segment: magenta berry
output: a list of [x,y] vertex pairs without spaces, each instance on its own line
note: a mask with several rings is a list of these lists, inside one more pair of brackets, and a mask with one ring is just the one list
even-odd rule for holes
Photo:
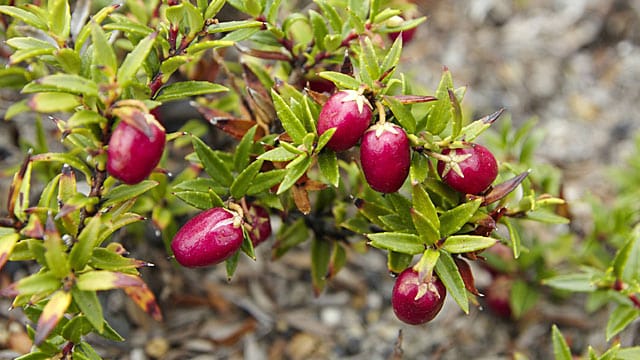
[[149,122],[150,136],[148,136],[141,130],[123,121],[118,124],[111,136],[108,149],[107,170],[110,175],[127,184],[136,184],[148,177],[158,164],[164,151],[166,137],[165,130],[159,122],[151,116],[152,120]]
[[249,236],[254,246],[256,246],[263,242],[271,235],[272,231],[270,219],[269,214],[266,209],[260,206],[256,205],[251,205],[247,214],[246,215],[252,228],[250,232],[249,231]]
[[414,325],[423,324],[433,319],[438,314],[442,307],[446,296],[446,289],[442,282],[436,275],[432,275],[430,280],[420,281],[418,272],[412,268],[408,268],[399,274],[393,287],[391,300],[394,313],[403,322]]
[[486,290],[485,299],[487,306],[491,311],[500,317],[508,318],[512,316],[512,311],[510,303],[510,294],[513,281],[510,277],[503,275],[495,277],[490,285]]
[[391,193],[397,191],[402,185],[409,174],[410,162],[410,147],[408,138],[404,130],[398,126],[388,123],[374,125],[366,131],[362,139],[360,150],[360,158],[363,171],[366,181],[374,190],[385,193]]
[[371,106],[364,96],[352,90],[342,90],[332,95],[323,106],[318,118],[317,131],[321,134],[332,128],[336,128],[335,132],[329,141],[327,147],[335,151],[344,151],[356,145],[369,125],[372,117],[372,111]]
[[442,180],[452,188],[460,192],[467,194],[480,194],[490,186],[498,175],[498,168],[496,160],[492,153],[486,147],[472,143],[465,143],[464,147],[455,149],[446,149],[440,154],[436,156],[438,160],[437,168]]
[[241,246],[243,240],[242,221],[238,215],[222,208],[214,208],[202,212],[190,220],[181,227],[172,240],[171,248],[177,261],[182,265],[188,267],[197,267],[217,264],[232,256]]

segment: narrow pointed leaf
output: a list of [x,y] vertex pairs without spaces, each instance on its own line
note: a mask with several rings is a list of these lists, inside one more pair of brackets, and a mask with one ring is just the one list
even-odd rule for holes
[[438,276],[445,286],[448,292],[453,298],[463,311],[467,314],[469,313],[469,307],[467,293],[465,284],[452,257],[445,251],[440,250],[440,256],[438,262],[436,263],[435,270]]
[[387,250],[411,255],[420,254],[425,250],[425,247],[418,236],[413,234],[392,232],[384,232],[382,233],[366,234],[366,237],[370,240],[369,244],[374,247]]
[[609,341],[613,337],[618,334],[622,331],[630,324],[635,320],[640,317],[640,309],[633,306],[625,305],[619,305],[611,314],[608,321],[606,329],[606,340]]
[[477,200],[471,201],[458,206],[444,213],[439,217],[440,221],[440,234],[442,237],[446,237],[460,230],[474,215],[480,206],[482,200],[478,199]]
[[143,280],[139,276],[103,270],[96,270],[92,271],[86,272],[77,276],[76,284],[79,289],[85,291],[95,291],[108,290],[117,288],[138,287],[146,286]]
[[97,295],[96,292],[90,291],[83,291],[74,286],[71,291],[74,302],[86,317],[89,322],[97,332],[102,333],[103,331],[105,322],[103,316],[103,310]]
[[[127,286],[123,288],[124,292],[132,299],[134,303],[149,315],[156,321],[162,321],[163,317],[159,306],[153,293],[143,281],[141,285]],[[137,278],[141,281],[143,279]]]
[[134,79],[139,69],[141,68],[154,45],[157,33],[152,33],[140,41],[132,51],[127,55],[117,72],[117,80],[121,87],[127,87]]
[[326,278],[329,269],[329,265],[331,250],[331,245],[327,240],[323,239],[313,238],[311,245],[311,272],[312,282],[315,294],[319,295],[325,287],[327,279]]
[[70,36],[71,14],[68,0],[52,0],[48,2],[47,11],[49,14],[48,25],[51,32],[64,41]]
[[303,140],[307,133],[306,129],[304,127],[302,120],[298,118],[280,95],[274,90],[272,90],[272,96],[276,112],[283,126],[287,133],[295,143],[300,144]]
[[262,160],[256,160],[248,166],[241,172],[237,176],[232,184],[230,188],[230,195],[236,199],[240,199],[246,194],[250,187],[256,176],[259,172],[262,166],[263,162]]
[[318,165],[323,176],[328,182],[328,183],[334,187],[338,187],[340,181],[340,177],[338,161],[337,156],[335,152],[327,149],[318,155]]
[[110,190],[105,197],[104,200],[103,206],[106,207],[118,204],[139,196],[159,185],[158,181],[152,180],[146,180],[134,185],[125,185],[127,184],[120,185]]
[[360,87],[361,83],[354,78],[348,75],[337,72],[331,71],[324,71],[317,74],[323,78],[329,80],[333,82],[340,88],[347,89],[356,90]]
[[277,194],[281,194],[286,191],[298,181],[307,171],[312,162],[312,158],[305,153],[300,155],[294,160],[287,165],[286,169],[287,171],[279,187],[278,186]]
[[42,343],[56,326],[65,313],[71,302],[72,297],[70,292],[60,290],[54,293],[49,301],[43,309],[37,323],[36,332],[34,339],[34,343],[36,346]]
[[555,324],[552,327],[552,337],[553,349],[555,360],[572,360],[573,358],[569,347],[567,343],[562,334]]
[[193,80],[191,81],[183,81],[174,83],[163,87],[159,95],[154,99],[157,101],[164,102],[187,98],[194,96],[202,95],[227,91],[229,90],[224,86],[206,81],[197,81]]
[[492,238],[480,236],[468,235],[455,235],[447,238],[441,248],[451,253],[464,253],[477,251],[485,249],[494,245],[498,241]]
[[35,14],[26,10],[13,6],[2,5],[0,8],[0,13],[10,16],[27,24],[35,27],[42,30],[47,30],[47,22],[43,19]]
[[193,146],[207,174],[214,180],[225,186],[230,186],[233,181],[233,175],[221,158],[208,146],[200,139],[194,136],[192,139]]
[[254,125],[242,138],[236,147],[234,155],[234,168],[236,172],[240,172],[244,170],[250,161],[251,153],[251,149],[254,143],[254,139],[258,125]]
[[16,233],[11,233],[13,234],[8,234],[0,236],[0,270],[1,270],[11,255],[16,244],[20,238],[20,235]]
[[416,130],[416,120],[407,105],[404,105],[393,97],[389,96],[385,96],[384,101],[391,110],[395,117],[405,130],[409,133],[414,133]]

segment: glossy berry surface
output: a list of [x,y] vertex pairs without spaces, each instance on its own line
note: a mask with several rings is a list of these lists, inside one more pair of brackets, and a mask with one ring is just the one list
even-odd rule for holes
[[141,130],[123,121],[117,125],[111,136],[107,152],[108,156],[107,163],[107,170],[110,175],[127,184],[136,184],[148,177],[158,164],[162,156],[164,150],[166,137],[165,130],[155,119],[149,122],[150,136],[148,136]]
[[332,95],[323,106],[319,115],[317,127],[318,133],[321,134],[332,128],[336,128],[335,132],[329,141],[327,147],[335,151],[344,151],[356,145],[369,125],[372,117],[372,111],[369,103],[365,97],[352,90],[342,90]]
[[388,123],[374,125],[364,133],[360,148],[360,159],[364,175],[367,182],[374,190],[385,193],[389,193],[396,192],[402,185],[409,174],[410,162],[410,143],[404,130],[398,126]]
[[256,205],[251,205],[247,214],[246,215],[251,225],[252,229],[249,233],[250,238],[254,246],[258,245],[265,241],[272,234],[272,229],[269,214],[266,209],[260,206]]
[[452,188],[460,192],[467,194],[480,194],[490,186],[496,178],[498,173],[497,161],[493,155],[486,147],[472,143],[466,143],[463,148],[453,149],[445,149],[438,159],[437,169],[443,181]]
[[177,261],[185,267],[198,267],[216,264],[225,260],[235,253],[241,246],[243,239],[242,227],[237,215],[222,208],[214,208],[202,212],[191,219],[181,227],[172,240],[171,248]]
[[433,319],[438,314],[442,307],[446,296],[446,289],[440,279],[433,275],[430,282],[420,282],[418,272],[412,268],[408,268],[399,274],[393,287],[391,300],[393,310],[398,319],[409,324],[416,325],[425,323]]

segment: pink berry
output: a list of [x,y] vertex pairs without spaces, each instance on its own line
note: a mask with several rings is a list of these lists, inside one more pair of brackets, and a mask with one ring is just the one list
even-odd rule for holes
[[410,147],[408,138],[404,130],[399,126],[388,123],[374,125],[366,131],[362,139],[360,150],[360,158],[363,171],[366,181],[374,190],[385,193],[389,193],[396,192],[402,185],[409,174],[410,162]]
[[433,319],[438,314],[442,307],[446,296],[446,289],[441,281],[436,275],[432,275],[430,281],[420,281],[418,272],[412,268],[408,268],[399,274],[393,287],[391,300],[393,309],[396,316],[402,321],[409,324],[416,325],[425,323]]
[[148,123],[151,133],[149,137],[142,131],[134,127],[123,121],[118,124],[111,136],[107,152],[108,156],[107,163],[107,170],[110,175],[127,184],[136,184],[148,177],[158,164],[164,151],[166,137],[165,130],[159,122],[154,119]]
[[266,209],[260,206],[256,205],[251,205],[247,214],[246,215],[250,222],[252,229],[249,233],[249,235],[254,247],[258,245],[263,242],[271,235],[272,231],[269,214]]
[[335,132],[329,141],[327,147],[335,151],[344,151],[356,145],[369,125],[372,117],[372,111],[371,106],[364,96],[352,90],[342,90],[332,95],[323,106],[318,118],[317,131],[321,134],[332,128],[336,128]]
[[483,146],[472,143],[465,143],[463,148],[451,149],[446,149],[437,157],[438,161],[437,168],[442,180],[452,188],[460,192],[467,194],[480,194],[490,186],[496,178],[498,173],[497,161],[491,152]]
[[232,256],[241,246],[243,239],[242,225],[238,215],[222,208],[213,208],[202,212],[190,220],[181,227],[172,240],[171,248],[177,261],[185,267],[197,267],[217,264]]

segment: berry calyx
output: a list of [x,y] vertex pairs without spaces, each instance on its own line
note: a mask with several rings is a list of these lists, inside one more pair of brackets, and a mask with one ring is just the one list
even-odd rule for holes
[[371,105],[363,95],[353,90],[342,90],[332,95],[323,106],[318,118],[317,130],[320,135],[332,128],[336,128],[335,132],[327,144],[327,147],[335,151],[344,151],[356,145],[371,122],[372,114],[372,109]]
[[252,204],[249,208],[248,212],[245,213],[245,215],[248,219],[251,226],[251,230],[249,232],[249,236],[251,240],[254,247],[257,246],[266,240],[272,234],[272,229],[269,214],[266,209],[258,205]]
[[227,259],[240,249],[243,240],[242,221],[239,215],[223,208],[218,207],[204,211],[191,219],[180,228],[172,240],[171,248],[177,261],[185,267],[198,267],[211,265],[219,263]]
[[444,303],[446,295],[446,288],[439,278],[435,275],[431,275],[429,279],[420,280],[418,272],[414,269],[410,267],[401,272],[397,278],[393,288],[391,301],[393,310],[398,319],[408,324],[417,325],[425,323],[433,319],[440,311]]
[[127,184],[136,184],[148,177],[158,164],[164,151],[166,136],[164,127],[157,121],[153,115],[147,114],[146,118],[149,130],[149,135],[124,121],[120,121],[111,135],[107,152],[107,170],[110,175]]
[[410,163],[410,146],[408,138],[405,131],[399,126],[387,122],[376,124],[366,131],[362,138],[360,150],[360,159],[364,175],[367,182],[374,190],[385,193],[389,193],[396,192],[402,185],[406,179],[409,173]]
[[452,188],[460,192],[467,194],[480,194],[490,186],[497,176],[498,172],[497,162],[494,156],[486,147],[473,143],[465,143],[462,148],[450,149],[446,149],[440,154],[434,154],[438,161],[437,168],[442,180]]

